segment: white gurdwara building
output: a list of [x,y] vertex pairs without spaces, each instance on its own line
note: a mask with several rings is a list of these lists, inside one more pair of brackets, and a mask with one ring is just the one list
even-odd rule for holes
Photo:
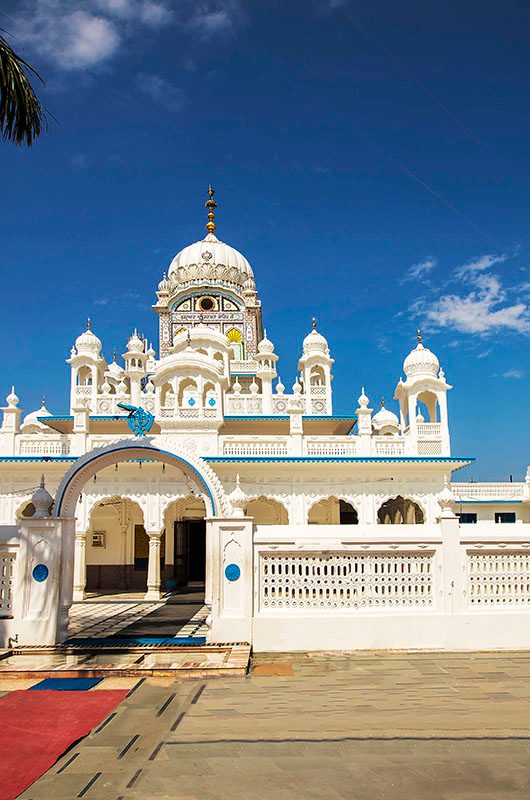
[[211,642],[247,641],[260,650],[384,648],[493,648],[530,646],[530,472],[523,483],[453,483],[451,474],[473,461],[451,453],[447,400],[448,383],[437,358],[420,340],[406,358],[395,391],[399,417],[383,404],[375,414],[363,389],[354,414],[340,417],[333,413],[331,352],[327,341],[314,324],[302,344],[295,385],[288,391],[278,375],[278,356],[262,325],[262,311],[251,266],[244,256],[215,236],[215,200],[209,190],[207,237],[179,251],[158,285],[154,310],[159,318],[159,352],[134,331],[121,358],[105,359],[102,344],[90,325],[77,338],[68,359],[71,379],[69,414],[56,416],[43,406],[24,416],[13,388],[7,397],[0,437],[0,643],[53,643],[65,639],[71,601],[81,602],[88,592],[141,591],[152,601],[171,588],[204,584]]

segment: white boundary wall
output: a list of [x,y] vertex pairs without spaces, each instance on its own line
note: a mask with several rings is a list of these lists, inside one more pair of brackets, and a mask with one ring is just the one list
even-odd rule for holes
[[443,518],[435,525],[356,526],[254,526],[253,647],[258,651],[418,648],[433,649],[483,649],[530,648],[530,524],[459,526],[457,518]]

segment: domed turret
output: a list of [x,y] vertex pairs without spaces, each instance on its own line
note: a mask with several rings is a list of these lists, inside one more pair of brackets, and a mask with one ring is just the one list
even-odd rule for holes
[[315,318],[313,318],[312,326],[312,330],[303,340],[303,355],[309,355],[313,353],[322,353],[329,356],[329,346],[327,341],[324,336],[317,331]]
[[265,328],[264,335],[263,339],[259,342],[258,347],[258,353],[260,354],[269,355],[274,353],[274,345],[267,337],[267,333]]
[[395,414],[385,407],[385,402],[383,397],[381,403],[381,409],[372,417],[372,425],[375,432],[382,435],[387,434],[399,432],[399,420],[396,414]]
[[26,415],[21,426],[21,430],[24,432],[28,432],[32,427],[40,430],[49,430],[46,425],[40,422],[39,417],[51,417],[52,413],[46,408],[46,400],[43,395],[40,408]]
[[85,355],[98,358],[102,348],[102,344],[98,337],[92,332],[90,317],[87,322],[87,327],[86,331],[77,337],[75,344],[77,355]]
[[128,352],[132,354],[144,354],[144,343],[138,334],[136,328],[133,333],[129,339],[126,346]]
[[403,365],[403,369],[407,377],[424,376],[430,376],[437,377],[440,366],[438,359],[435,354],[423,346],[421,333],[418,329],[418,342],[416,348],[413,349],[405,359]]

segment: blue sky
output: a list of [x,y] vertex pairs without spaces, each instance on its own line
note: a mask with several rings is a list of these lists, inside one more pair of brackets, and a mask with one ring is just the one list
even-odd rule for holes
[[454,453],[478,459],[461,477],[520,480],[530,461],[530,234],[528,226],[530,109],[528,99],[530,7],[522,2],[377,2],[368,5],[346,0],[189,0],[20,0],[2,5],[0,25],[13,35],[13,44],[47,79],[42,99],[58,121],[30,151],[1,144],[0,163],[5,198],[1,218],[4,303],[0,323],[3,347],[3,393],[14,383],[25,411],[36,409],[43,391],[54,414],[67,412],[69,375],[64,359],[89,314],[109,360],[115,345],[120,353],[133,326],[157,342],[157,319],[151,308],[157,283],[177,250],[203,235],[205,189],[210,181],[216,187],[218,236],[241,250],[253,264],[269,337],[275,342],[282,381],[291,386],[302,341],[315,314],[335,358],[334,403],[337,414],[353,411],[363,383],[375,409],[382,394],[390,404],[403,359],[414,344],[417,325],[422,325],[425,344],[436,352],[454,389],[448,399]]

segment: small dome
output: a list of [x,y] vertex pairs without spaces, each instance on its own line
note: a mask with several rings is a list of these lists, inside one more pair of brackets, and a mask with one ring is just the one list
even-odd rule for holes
[[327,355],[329,352],[329,348],[327,340],[315,328],[303,339],[303,353],[308,354],[316,352],[322,353]]
[[169,283],[166,272],[165,273],[164,271],[162,280],[159,282],[158,287],[158,291],[161,292],[168,292],[170,284]]
[[376,413],[372,419],[372,423],[374,428],[379,431],[387,427],[391,427],[398,430],[399,426],[399,420],[396,414],[392,412],[384,406],[384,401],[382,401],[382,408]]
[[267,333],[265,328],[264,333],[264,338],[259,342],[258,347],[258,352],[264,354],[272,354],[274,351],[274,345],[267,337]]
[[86,355],[94,357],[99,357],[102,346],[100,339],[92,332],[90,319],[89,318],[86,331],[76,338],[75,346],[78,355]]
[[32,502],[35,509],[34,518],[47,518],[50,514],[50,508],[53,502],[53,498],[46,489],[44,476],[42,474],[39,488],[35,492],[32,497]]
[[254,280],[255,279],[248,277],[244,283],[244,292],[252,294],[256,292],[256,285]]
[[24,418],[21,428],[22,429],[31,425],[44,428],[47,427],[39,421],[38,417],[51,417],[52,413],[46,408],[46,402],[43,396],[41,407],[34,411],[27,414]]
[[403,365],[403,370],[407,377],[413,377],[419,375],[436,377],[440,367],[438,359],[435,354],[423,346],[420,331],[418,331],[418,344],[409,354],[405,359]]
[[363,385],[361,395],[359,396],[358,401],[359,407],[363,409],[368,407],[369,403],[369,398],[366,396],[364,387]]
[[144,344],[138,335],[137,330],[135,329],[126,346],[129,353],[144,353]]
[[19,398],[16,394],[14,385],[13,385],[9,394],[6,398],[7,403],[10,408],[13,408],[17,406],[19,402]]
[[121,376],[124,371],[123,367],[120,365],[115,361],[113,361],[108,367],[108,372],[110,372],[113,376],[118,377],[116,378],[121,377]]
[[168,272],[168,278],[173,279],[179,288],[189,285],[213,284],[235,286],[241,289],[246,288],[247,281],[252,280],[252,290],[255,289],[253,271],[248,261],[239,251],[218,239],[213,233],[209,233],[205,238],[186,247],[176,255],[170,265]]

